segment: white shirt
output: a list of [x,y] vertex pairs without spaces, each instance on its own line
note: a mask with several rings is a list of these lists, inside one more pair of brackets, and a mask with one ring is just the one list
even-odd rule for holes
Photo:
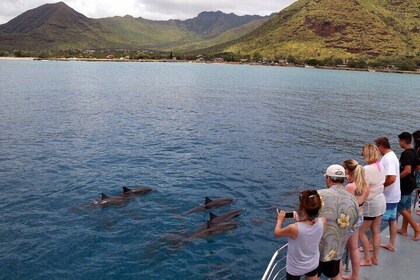
[[376,197],[384,192],[384,186],[383,184],[385,180],[385,171],[383,166],[379,161],[378,163],[374,163],[369,165],[364,166],[365,172],[365,177],[369,185],[369,193],[368,200],[372,199]]
[[369,195],[364,204],[363,205],[363,212],[365,217],[376,217],[380,216],[384,214],[386,210],[386,200],[384,194],[384,186],[383,184],[385,180],[385,171],[383,166],[379,161],[370,165],[364,166],[365,172],[365,177],[369,185]]
[[396,179],[394,183],[386,187],[385,188],[384,192],[387,203],[397,203],[401,200],[400,179],[400,174],[399,161],[397,157],[393,151],[390,151],[383,156],[380,162],[384,167],[386,177],[387,176],[396,176]]

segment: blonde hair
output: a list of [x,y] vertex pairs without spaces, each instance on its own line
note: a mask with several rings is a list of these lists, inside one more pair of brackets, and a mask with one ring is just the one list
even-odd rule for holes
[[381,155],[380,152],[378,148],[375,144],[366,144],[362,149],[362,155],[365,161],[370,164],[380,160],[381,159]]
[[365,173],[364,168],[360,165],[359,165],[357,161],[353,159],[350,159],[343,162],[343,167],[347,170],[354,180],[355,186],[356,184],[355,196],[360,196],[368,189],[368,185],[365,178]]

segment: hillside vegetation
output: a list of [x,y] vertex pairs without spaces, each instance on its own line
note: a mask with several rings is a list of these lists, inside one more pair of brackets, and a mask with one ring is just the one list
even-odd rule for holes
[[280,57],[284,58],[291,57],[302,60],[310,58],[320,59],[335,58],[347,59],[358,57],[369,58],[401,56],[414,58],[420,56],[420,35],[419,31],[420,21],[420,1],[416,0],[299,0],[247,35],[229,45],[221,46],[220,50],[245,55],[252,55],[256,53],[269,58]]

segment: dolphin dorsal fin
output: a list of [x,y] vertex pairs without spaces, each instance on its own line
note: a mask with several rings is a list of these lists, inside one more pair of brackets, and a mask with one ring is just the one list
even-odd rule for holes
[[208,197],[205,197],[205,204],[207,204],[213,201]]
[[210,223],[213,219],[217,218],[217,215],[216,215],[211,212],[210,212],[209,216],[210,214]]
[[103,193],[101,193],[102,198],[100,199],[104,199],[109,198],[109,196]]
[[127,187],[123,187],[123,192],[126,193],[124,192],[129,192],[131,189]]

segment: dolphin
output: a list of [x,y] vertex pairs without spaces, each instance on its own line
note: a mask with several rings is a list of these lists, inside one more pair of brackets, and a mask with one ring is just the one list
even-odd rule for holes
[[221,198],[215,199],[213,200],[207,197],[205,199],[205,203],[196,207],[192,209],[185,214],[188,214],[202,212],[206,211],[208,209],[214,208],[218,208],[230,203],[231,203],[236,199],[230,198]]
[[209,217],[210,215],[210,218],[208,222],[204,224],[199,227],[199,230],[203,230],[209,226],[210,223],[210,227],[211,226],[215,224],[228,222],[235,218],[239,216],[243,210],[241,209],[236,209],[222,214],[218,216],[210,212]]
[[[239,224],[235,222],[225,220],[221,222],[220,218],[215,221],[220,221],[220,223],[215,223],[211,221],[208,221],[203,225],[199,227],[191,234],[189,234],[189,237],[186,236],[187,232],[182,232],[178,231],[169,233],[166,236],[167,241],[170,243],[169,246],[175,248],[173,249],[178,249],[184,245],[193,241],[198,238],[207,238],[215,235],[224,233],[233,229],[237,228]],[[228,215],[223,216],[224,219],[232,219],[238,215],[241,210],[234,210]],[[184,238],[180,237],[180,235],[184,235]]]
[[198,231],[195,233],[191,235],[189,239],[200,238],[205,238],[209,237],[226,232],[233,229],[237,228],[239,224],[235,222],[229,222],[217,223],[213,224],[209,222],[207,222],[207,227],[203,229]]
[[101,193],[101,199],[98,201],[94,200],[94,205],[96,206],[100,206],[119,205],[124,204],[132,200],[132,198],[121,196],[109,196],[103,193]]
[[124,186],[123,189],[123,194],[124,196],[133,195],[143,195],[148,193],[152,191],[153,191],[153,189],[148,187],[140,187],[132,189]]

